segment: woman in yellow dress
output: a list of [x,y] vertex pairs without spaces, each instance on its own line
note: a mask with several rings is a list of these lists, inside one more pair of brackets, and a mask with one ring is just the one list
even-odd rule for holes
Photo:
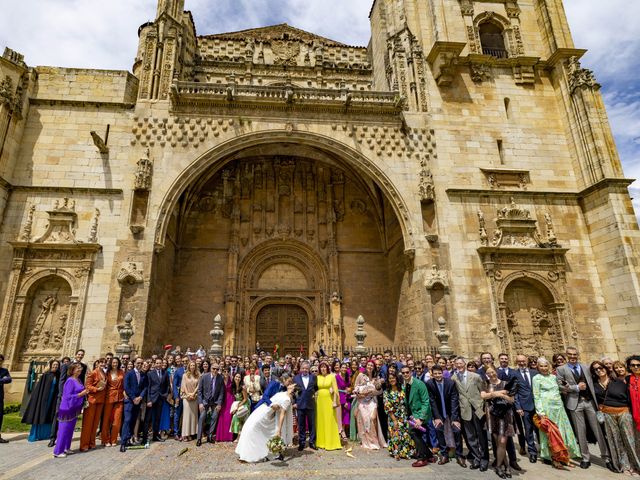
[[334,407],[337,401],[338,389],[335,377],[330,371],[330,367],[327,363],[323,362],[319,366],[319,374],[317,378],[317,384],[318,390],[316,404],[316,447],[328,450],[336,450],[342,448]]

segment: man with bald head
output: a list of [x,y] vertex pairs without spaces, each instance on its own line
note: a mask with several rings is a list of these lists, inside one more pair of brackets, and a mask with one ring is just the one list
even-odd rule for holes
[[538,374],[537,370],[528,368],[528,357],[521,354],[516,356],[517,369],[511,369],[511,374],[516,378],[518,385],[515,401],[516,412],[522,419],[525,429],[525,437],[529,459],[531,463],[536,463],[538,454],[535,442],[535,427],[533,423],[533,417],[536,413],[535,409],[533,392],[532,391],[532,378]]

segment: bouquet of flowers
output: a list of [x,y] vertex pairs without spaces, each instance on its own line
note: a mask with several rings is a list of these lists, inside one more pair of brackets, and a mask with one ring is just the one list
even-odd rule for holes
[[286,447],[285,443],[281,437],[276,435],[267,441],[267,447],[270,453],[279,455],[284,453]]

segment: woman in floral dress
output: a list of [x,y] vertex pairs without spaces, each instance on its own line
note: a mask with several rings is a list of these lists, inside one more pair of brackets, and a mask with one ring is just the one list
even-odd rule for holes
[[384,409],[388,417],[388,452],[397,460],[411,458],[415,453],[415,447],[414,442],[409,433],[409,427],[407,421],[405,394],[399,383],[397,375],[390,375],[387,380],[387,388],[383,394]]

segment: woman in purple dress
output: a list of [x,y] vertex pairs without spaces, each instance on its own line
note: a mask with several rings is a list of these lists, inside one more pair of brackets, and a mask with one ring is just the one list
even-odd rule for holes
[[77,419],[82,410],[84,402],[84,398],[88,393],[79,378],[82,372],[82,365],[79,363],[74,363],[68,366],[68,378],[64,384],[62,398],[58,412],[58,429],[55,447],[53,452],[53,456],[58,458],[65,457],[70,450],[71,443]]
[[341,408],[341,418],[339,418],[339,428],[342,439],[349,437],[350,415],[351,404],[350,385],[349,366],[347,363],[343,363],[337,367],[336,379],[339,395],[339,400]]
[[232,380],[229,369],[228,367],[223,370],[223,383],[225,391],[224,399],[221,410],[219,414],[216,432],[216,442],[233,442],[233,434],[231,431],[231,424],[233,416],[231,413],[231,407],[235,399],[232,389]]

